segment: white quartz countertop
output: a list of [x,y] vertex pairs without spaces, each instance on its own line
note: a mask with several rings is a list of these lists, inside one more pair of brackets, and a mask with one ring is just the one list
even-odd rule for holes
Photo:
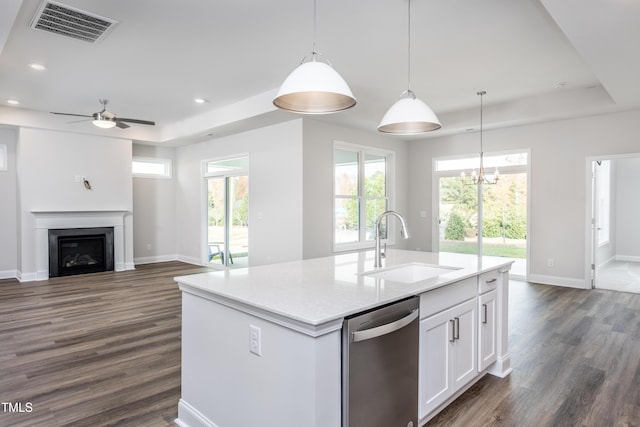
[[[246,307],[249,311],[266,312],[282,318],[313,327],[338,321],[347,316],[443,286],[488,271],[498,269],[510,269],[512,260],[506,258],[486,257],[480,258],[474,255],[450,254],[388,249],[381,268],[373,268],[374,251],[369,251],[260,266],[176,277],[182,291],[202,296],[231,305]],[[367,276],[361,273],[392,268],[411,263],[439,265],[460,268],[432,278],[414,283],[404,283]]]

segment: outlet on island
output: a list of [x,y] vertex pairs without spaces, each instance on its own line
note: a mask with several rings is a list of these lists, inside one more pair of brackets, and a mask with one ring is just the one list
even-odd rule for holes
[[258,326],[250,325],[250,339],[249,348],[250,352],[255,354],[261,357],[261,330]]

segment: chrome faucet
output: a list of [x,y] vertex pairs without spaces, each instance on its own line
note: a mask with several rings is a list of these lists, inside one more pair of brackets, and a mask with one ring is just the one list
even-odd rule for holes
[[387,216],[391,215],[395,216],[400,220],[402,228],[401,233],[406,240],[409,236],[407,229],[407,225],[405,220],[398,212],[391,210],[382,213],[377,219],[375,225],[375,254],[374,267],[381,267],[382,263],[381,261],[382,257],[380,241],[380,225],[383,219]]

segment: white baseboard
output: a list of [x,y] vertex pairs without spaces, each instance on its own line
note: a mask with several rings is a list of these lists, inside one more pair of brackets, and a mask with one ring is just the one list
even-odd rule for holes
[[570,278],[557,276],[530,274],[528,278],[528,282],[535,283],[575,288],[582,289],[591,289],[591,285],[590,280]]
[[488,373],[492,375],[497,377],[504,378],[508,376],[512,371],[510,364],[510,355],[508,354],[500,358],[498,358],[487,370]]
[[616,255],[615,258],[616,261],[636,262],[640,262],[640,256],[634,256],[620,255]]
[[193,257],[188,257],[181,255],[177,255],[177,260],[183,262],[200,266],[204,265],[203,264],[201,260],[197,258]]
[[8,270],[6,271],[0,271],[0,279],[17,279],[18,275],[17,271],[15,270]]
[[134,258],[134,264],[137,265],[144,264],[148,264],[173,261],[179,260],[178,255],[162,255],[158,256],[142,257]]
[[19,271],[18,271],[16,275],[16,278],[21,282],[28,282],[32,281],[43,280],[38,278],[38,274],[34,272],[28,273],[23,273]]
[[217,427],[217,425],[212,422],[195,408],[187,403],[181,398],[178,405],[178,419],[174,420],[176,424],[182,427]]

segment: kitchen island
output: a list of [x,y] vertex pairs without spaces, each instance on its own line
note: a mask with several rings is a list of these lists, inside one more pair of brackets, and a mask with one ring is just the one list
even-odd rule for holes
[[[177,277],[183,298],[182,321],[182,392],[177,423],[184,426],[294,426],[339,427],[341,423],[341,328],[345,317],[413,296],[420,295],[420,424],[424,423],[486,372],[503,377],[510,373],[507,337],[508,272],[512,261],[506,259],[388,249],[382,268],[374,269],[374,251],[361,252],[278,264]],[[457,308],[460,301],[472,307],[473,338],[468,351],[473,351],[473,366],[468,369],[461,382],[455,371],[431,382],[429,371],[451,350],[445,347],[442,354],[429,355],[437,347],[427,343],[438,336],[438,318]],[[424,279],[400,280],[397,276],[371,275],[367,274],[412,265],[434,265],[450,267],[440,275]],[[489,318],[491,333],[482,335],[481,327]],[[491,347],[489,351],[481,348],[486,341]]]

